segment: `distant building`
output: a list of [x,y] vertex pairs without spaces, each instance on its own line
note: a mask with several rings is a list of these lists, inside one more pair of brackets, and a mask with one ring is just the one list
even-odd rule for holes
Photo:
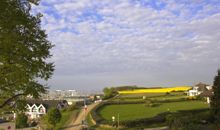
[[29,118],[30,119],[35,119],[40,117],[46,114],[49,109],[53,107],[55,108],[62,109],[67,107],[68,105],[67,101],[63,100],[59,101],[60,100],[28,100],[27,103],[27,111],[25,112]]
[[78,94],[79,93],[75,90],[67,90],[68,93],[66,94],[70,97],[77,96]]
[[189,95],[187,96],[197,96],[204,92],[205,92],[212,89],[212,86],[206,84],[199,82],[201,83],[199,83],[194,86],[193,86],[191,90],[189,90],[187,94]]
[[46,94],[42,94],[41,98],[44,100],[65,100],[63,99],[71,97],[75,97],[82,96],[75,90],[52,90],[48,91]]

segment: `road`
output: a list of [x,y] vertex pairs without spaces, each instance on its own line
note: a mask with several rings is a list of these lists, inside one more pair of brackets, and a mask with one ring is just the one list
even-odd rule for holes
[[63,129],[67,130],[81,130],[82,126],[81,123],[82,125],[82,120],[86,119],[85,118],[95,106],[96,106],[100,103],[94,103],[92,104],[87,106],[87,110],[86,111],[83,109],[81,110],[77,118],[75,119],[77,120],[72,121],[68,126]]

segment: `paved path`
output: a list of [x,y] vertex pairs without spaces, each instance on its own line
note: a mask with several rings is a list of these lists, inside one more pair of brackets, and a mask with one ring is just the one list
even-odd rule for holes
[[10,130],[15,130],[15,123],[11,122],[7,122],[3,123],[0,123],[0,129],[2,129],[7,130],[9,126],[10,128]]
[[157,128],[146,128],[143,130],[168,130],[168,127],[159,127]]
[[66,127],[62,129],[64,130],[80,130],[82,127],[81,122],[82,124],[82,120],[84,120],[84,119],[90,112],[93,108],[99,104],[100,103],[94,103],[90,105],[89,104],[86,111],[86,113],[84,109],[81,110],[77,118],[75,118],[77,119],[73,121]]

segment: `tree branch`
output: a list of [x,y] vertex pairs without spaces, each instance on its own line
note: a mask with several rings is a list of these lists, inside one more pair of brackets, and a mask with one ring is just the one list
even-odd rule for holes
[[13,96],[5,101],[0,105],[0,108],[2,108],[9,104],[10,103],[15,99],[21,96],[25,95],[27,94],[21,93],[23,94],[18,94]]

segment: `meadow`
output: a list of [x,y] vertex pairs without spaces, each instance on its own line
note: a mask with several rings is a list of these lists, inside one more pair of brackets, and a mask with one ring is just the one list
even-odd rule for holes
[[144,104],[123,104],[117,105],[118,104],[111,105],[107,105],[100,109],[99,112],[103,119],[110,121],[112,120],[112,116],[116,116],[119,114],[121,122],[122,121],[126,121],[145,118],[150,118],[155,116],[161,113],[169,111],[172,112],[176,112],[180,110],[193,110],[205,108],[208,108],[208,106],[205,102],[199,101],[183,101],[179,102],[174,102],[166,103],[162,103],[158,106],[154,107],[149,107]]

